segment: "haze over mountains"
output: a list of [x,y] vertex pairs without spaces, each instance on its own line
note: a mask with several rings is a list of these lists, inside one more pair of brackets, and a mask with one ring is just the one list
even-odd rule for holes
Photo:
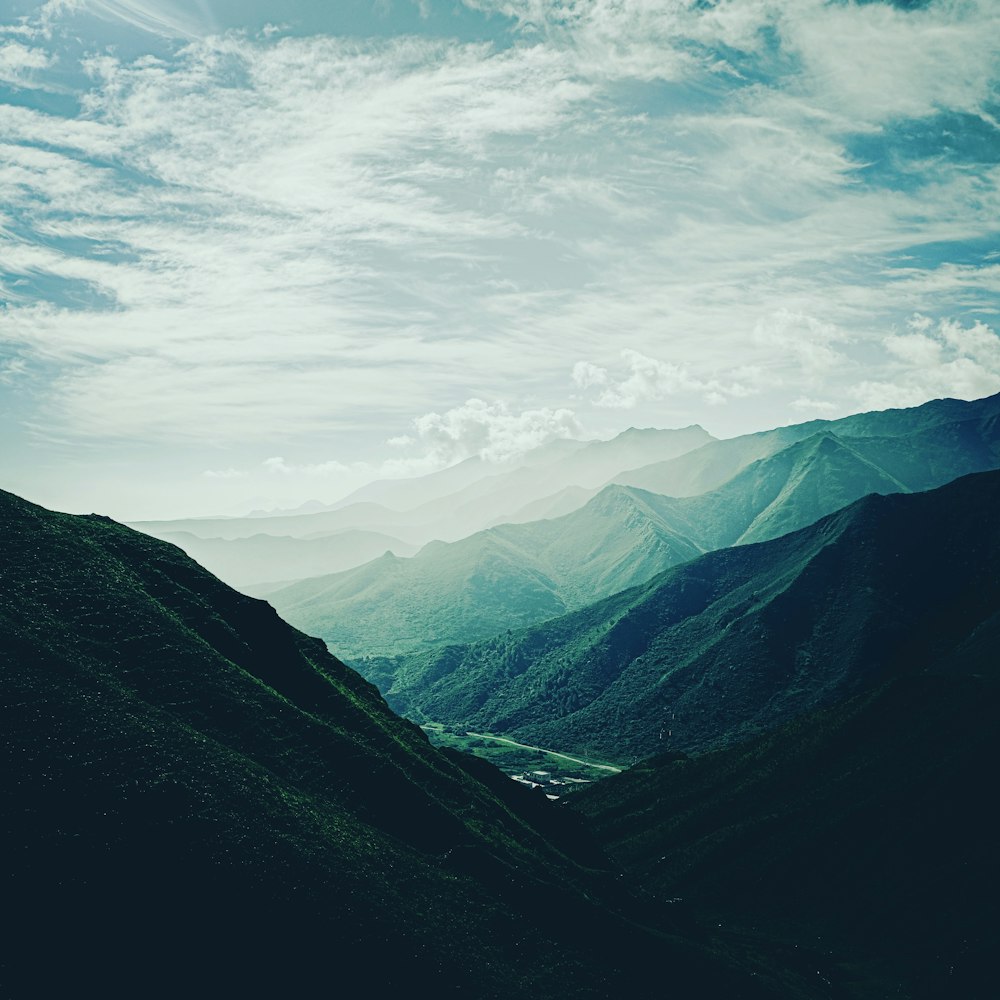
[[391,657],[430,647],[472,641],[548,619],[650,579],[657,573],[714,549],[773,538],[811,523],[869,493],[913,492],[938,486],[966,473],[1000,467],[1000,396],[974,402],[936,401],[919,408],[860,415],[836,422],[811,423],[707,444],[655,468],[659,476],[667,466],[690,487],[696,480],[711,481],[724,468],[740,468],[724,485],[698,496],[669,497],[622,485],[607,486],[575,512],[549,520],[498,526],[451,544],[432,543],[408,560],[389,555],[343,573],[308,580],[266,593],[278,611],[296,626],[326,639],[337,653],[349,659],[365,656]]
[[[304,548],[287,539],[315,539],[334,534],[343,535],[341,551],[336,542],[326,543],[331,554],[327,572],[359,564],[372,556],[363,548],[372,533],[388,536],[384,549],[401,555],[430,540],[457,540],[499,521],[518,520],[585,502],[589,493],[619,471],[665,456],[675,456],[713,439],[702,428],[695,426],[678,430],[628,430],[610,441],[553,441],[501,466],[476,458],[422,478],[374,482],[327,509],[307,514],[279,514],[238,518],[204,518],[169,521],[136,522],[132,526],[147,533],[176,543],[229,582],[240,585],[293,579]],[[192,542],[190,535],[200,539],[240,541],[230,546]],[[277,541],[248,545],[244,540],[261,535],[273,536]],[[259,572],[246,571],[261,556]]]

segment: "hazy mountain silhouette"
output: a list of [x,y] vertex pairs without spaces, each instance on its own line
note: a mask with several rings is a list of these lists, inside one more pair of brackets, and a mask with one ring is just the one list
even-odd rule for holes
[[[364,655],[392,657],[428,647],[473,641],[545,620],[643,582],[706,551],[772,538],[807,525],[869,493],[909,492],[939,486],[963,474],[1000,466],[1000,424],[995,401],[962,405],[966,420],[943,423],[924,407],[915,432],[893,436],[840,437],[825,429],[751,464],[718,489],[696,497],[667,497],[620,485],[608,486],[573,513],[544,521],[499,526],[450,544],[431,543],[410,560],[387,557],[342,573],[304,581],[266,593],[269,601],[293,624],[327,640],[338,654],[353,659]],[[362,668],[383,687],[387,682],[382,663],[376,675],[368,665]],[[945,413],[957,411],[945,400]]]
[[[322,510],[309,513],[254,512],[252,516],[133,522],[133,528],[180,545],[194,558],[232,585],[244,586],[335,572],[364,561],[355,555],[364,549],[366,535],[389,535],[388,542],[367,555],[369,559],[390,549],[400,556],[431,540],[458,540],[510,516],[525,519],[519,512],[528,505],[540,504],[544,517],[578,508],[591,495],[586,491],[600,485],[616,473],[653,457],[675,456],[714,439],[701,428],[696,426],[675,430],[631,429],[608,441],[553,441],[509,462],[498,464],[475,458],[427,476],[412,479],[376,481]],[[287,539],[318,539],[336,535],[314,547],[314,557],[303,555],[308,548]],[[256,539],[252,543],[225,546],[219,540]],[[289,574],[289,568],[304,562],[308,571]],[[261,536],[273,536],[282,542],[265,542]]]
[[[268,583],[274,586],[282,582],[286,584],[304,577],[353,568],[389,551],[401,556],[413,555],[419,547],[378,532],[349,529],[337,533],[304,538],[259,534],[237,539],[201,538],[188,532],[162,532],[162,539],[177,545],[198,562],[230,585],[240,588]],[[264,579],[260,573],[274,574]]]

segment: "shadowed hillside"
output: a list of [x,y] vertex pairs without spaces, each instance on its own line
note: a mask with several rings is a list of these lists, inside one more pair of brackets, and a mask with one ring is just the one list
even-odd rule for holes
[[995,943],[1000,924],[996,899],[1000,870],[995,844],[993,789],[1000,739],[995,720],[1000,709],[996,618],[982,630],[991,643],[931,666],[944,672],[904,677],[732,749],[691,759],[670,755],[657,756],[574,797],[573,805],[593,821],[597,834],[640,886],[725,922],[733,947],[767,948],[784,955],[789,964],[815,969],[836,996],[879,998],[890,996],[984,1000],[995,995]]
[[681,983],[709,984],[731,996],[787,995],[737,970],[715,949],[653,929],[643,905],[620,892],[579,823],[479,761],[435,751],[416,727],[393,716],[372,686],[327,653],[322,643],[287,627],[268,606],[230,590],[175,548],[99,517],[58,515],[0,492],[5,552],[0,571],[0,677],[3,742],[0,785],[5,908],[14,918],[0,952],[0,988],[13,995],[227,995],[236,989],[295,996],[329,979],[380,997],[427,982],[456,995],[607,996],[645,992],[647,956],[668,954]]

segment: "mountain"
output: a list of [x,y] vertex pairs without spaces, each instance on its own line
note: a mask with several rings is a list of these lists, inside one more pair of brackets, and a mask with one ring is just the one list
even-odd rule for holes
[[[592,489],[603,485],[612,477],[628,469],[676,457],[715,439],[697,424],[681,429],[630,428],[610,440],[582,441],[561,439],[550,442],[507,462],[493,463],[475,456],[445,470],[412,479],[376,481],[356,491],[336,506],[359,502],[374,502],[398,510],[411,510],[448,497],[453,510],[474,502],[489,503],[499,515],[506,508],[513,510],[531,501],[541,500],[570,486]],[[480,521],[471,531],[486,526],[487,521]]]
[[574,796],[571,803],[593,823],[598,837],[638,885],[703,917],[724,923],[731,940],[778,947],[789,968],[810,968],[836,996],[937,998],[954,997],[983,1000],[995,995],[995,943],[1000,929],[995,898],[1000,878],[991,790],[1000,753],[999,615],[981,629],[979,649],[967,645],[945,662],[930,656],[926,672],[899,677],[736,747],[690,759],[679,753],[657,755]]
[[354,570],[305,580],[268,593],[268,600],[293,624],[327,640],[340,656],[392,655],[431,645],[440,645],[484,637],[562,614],[599,594],[609,594],[652,576],[664,567],[695,557],[701,550],[658,515],[656,507],[673,501],[619,487],[609,487],[578,511],[554,520],[496,527],[454,543],[432,542],[408,560],[388,554]]
[[[911,492],[941,485],[959,475],[1000,466],[1000,417],[993,415],[949,423],[928,421],[909,436],[842,438],[825,429],[745,468],[720,488],[697,497],[666,497],[619,485],[608,486],[574,513],[543,521],[497,527],[451,544],[432,543],[411,559],[384,558],[335,576],[324,576],[267,592],[268,600],[292,623],[327,640],[338,654],[348,658],[400,656],[432,646],[468,642],[539,622],[644,582],[664,570],[711,550],[772,538],[807,525],[869,493]],[[358,665],[387,691],[386,664]]]
[[[376,480],[354,491],[328,508],[333,509],[358,503],[375,503],[397,511],[409,510],[467,488],[479,480],[498,473],[498,465],[477,456],[473,456],[446,468],[426,475],[414,477]],[[553,442],[550,453],[558,448],[570,450],[583,446],[583,442],[569,441]]]
[[354,530],[387,533],[410,544],[423,544],[427,539],[427,523],[421,514],[394,511],[376,503],[357,503],[345,507],[306,514],[166,520],[130,522],[129,526],[148,535],[162,538],[180,533],[189,534],[204,539],[239,539],[264,534],[280,537],[305,538],[332,535]]
[[406,716],[508,735],[525,743],[617,760],[646,756],[666,748],[694,752],[722,746],[901,673],[916,672],[951,655],[1000,609],[1000,471],[970,475],[937,490],[909,495],[871,495],[810,526],[773,540],[714,551],[664,573],[647,583],[550,622],[476,643],[415,654],[393,662],[361,664],[384,689],[390,704]]
[[433,982],[436,990],[471,996],[659,996],[658,973],[666,962],[682,992],[759,998],[793,996],[763,968],[682,933],[625,892],[575,819],[473,758],[434,750],[418,728],[393,715],[374,689],[312,639],[284,624],[267,605],[232,591],[174,547],[100,517],[56,514],[0,492],[5,551],[0,568],[0,847],[6,862],[3,903],[9,916],[0,961],[0,988],[11,995],[226,995],[239,991],[301,996],[328,982],[381,998]]
[[[952,399],[933,400],[917,407],[867,412],[833,420],[815,420],[804,423],[712,442],[677,458],[653,463],[612,477],[614,482],[676,497],[695,496],[716,489],[752,463],[768,457],[801,440],[825,432],[833,432],[839,437],[860,438],[864,437],[893,438],[926,432],[940,426],[994,420],[1000,415],[1000,393],[971,402]],[[937,482],[923,487],[928,489],[945,481],[938,477]]]
[[[581,507],[592,489],[620,471],[642,461],[678,455],[713,439],[702,428],[694,426],[675,430],[631,429],[606,442],[552,441],[500,466],[477,457],[421,478],[377,481],[321,511],[266,514],[258,510],[243,518],[201,518],[131,523],[136,530],[179,544],[190,555],[231,584],[242,586],[268,584],[260,593],[270,593],[274,582],[337,572],[390,551],[407,556],[415,547],[433,540],[455,541],[481,530],[528,505],[538,504],[548,517]],[[298,544],[291,539],[324,539],[315,546]],[[251,540],[237,546],[221,543],[240,539]],[[388,535],[384,545],[371,535]]]
[[[402,556],[413,555],[418,547],[381,533],[351,529],[333,534],[307,538],[259,534],[237,539],[201,538],[188,532],[164,532],[161,539],[177,545],[204,567],[230,585],[239,588],[271,582],[290,582],[304,577],[353,568],[390,551]],[[260,573],[274,574],[265,580]]]

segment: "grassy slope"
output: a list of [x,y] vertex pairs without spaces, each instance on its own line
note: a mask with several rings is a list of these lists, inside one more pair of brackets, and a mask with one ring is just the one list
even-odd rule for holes
[[986,998],[995,995],[993,968],[1000,915],[996,899],[1000,868],[995,847],[992,793],[1000,740],[995,721],[1000,704],[995,648],[1000,632],[994,619],[990,654],[965,658],[963,666],[983,669],[986,674],[903,677],[742,745],[690,760],[659,756],[577,794],[572,803],[593,822],[600,838],[640,885],[667,897],[682,896],[695,910],[714,913],[747,948],[784,952],[789,962],[808,963],[832,984],[832,995],[877,998],[889,996]]
[[[666,949],[685,977],[755,996],[747,979],[697,948],[635,925],[616,913],[634,906],[591,867],[598,860],[567,815],[546,807],[487,765],[436,751],[417,728],[391,715],[373,687],[328,654],[321,642],[290,629],[267,606],[229,590],[176,549],[101,518],[58,515],[0,493],[5,549],[0,575],[0,725],[4,734],[0,778],[5,907],[16,918],[0,953],[0,986],[14,995],[53,995],[69,988],[119,995],[214,995],[244,988],[300,992],[319,975],[382,996],[425,980],[476,995],[607,996],[640,987],[642,955]],[[539,957],[526,965],[519,956],[530,946]]]
[[[892,673],[904,662],[920,664],[945,653],[1000,606],[1000,580],[996,569],[1000,552],[1000,473],[981,473],[931,492],[907,496],[869,497],[809,527],[772,541],[714,552],[669,571],[644,585],[538,627],[407,659],[394,677],[386,673],[390,703],[414,717],[512,735],[532,744],[622,760],[647,755],[667,745],[687,750],[709,748],[773,725]],[[674,738],[663,744],[659,733],[671,730]]]

